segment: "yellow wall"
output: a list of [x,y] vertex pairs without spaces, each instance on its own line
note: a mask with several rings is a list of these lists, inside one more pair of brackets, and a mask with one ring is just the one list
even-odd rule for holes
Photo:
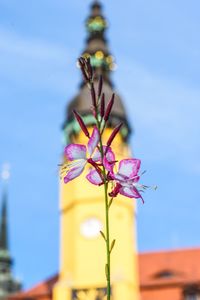
[[[104,208],[103,187],[98,187],[91,184],[85,178],[86,171],[78,178],[67,184],[60,182],[60,198],[61,220],[61,230],[60,269],[59,280],[54,289],[54,300],[71,300],[71,289],[85,289],[106,287],[105,272],[105,264],[106,260],[105,253],[105,243],[100,235],[92,238],[86,238],[81,232],[81,224],[89,218],[96,218],[101,221],[104,228],[104,217],[105,213]],[[133,200],[119,195],[114,201],[111,207],[110,216],[111,240],[116,238],[116,243],[111,256],[111,276],[113,300],[139,300],[138,289],[138,281],[135,227],[134,204]],[[113,145],[117,158],[120,159],[130,157],[130,152],[128,146],[124,143],[119,134]],[[86,144],[86,140],[84,135],[81,133],[75,138],[74,142],[82,144]],[[80,299],[95,300],[94,296],[84,298],[83,294]],[[110,131],[108,128],[104,138],[109,137]]]

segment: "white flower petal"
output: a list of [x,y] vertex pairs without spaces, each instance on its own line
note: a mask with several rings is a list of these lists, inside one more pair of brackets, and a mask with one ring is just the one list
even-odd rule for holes
[[83,171],[85,166],[86,162],[85,160],[81,160],[79,164],[78,165],[74,167],[69,170],[64,178],[64,182],[67,183],[72,180],[79,176]]
[[65,154],[68,160],[72,161],[73,160],[82,159],[86,159],[86,147],[85,145],[75,144],[71,144],[65,147]]
[[126,177],[130,179],[137,175],[138,172],[140,167],[141,161],[138,159],[123,159],[125,160],[121,160],[119,164],[119,168],[118,173],[121,175]]
[[95,185],[99,185],[103,183],[102,179],[99,174],[96,170],[91,170],[86,177],[88,180],[89,181],[93,184]]
[[128,187],[121,187],[119,193],[127,197],[132,198],[142,198],[140,194],[135,187],[130,187],[132,188]]

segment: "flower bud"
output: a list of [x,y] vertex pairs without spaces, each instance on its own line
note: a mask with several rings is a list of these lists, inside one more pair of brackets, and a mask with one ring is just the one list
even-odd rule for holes
[[104,116],[104,120],[107,121],[110,115],[114,102],[114,100],[115,94],[113,93],[112,97],[107,106],[106,111]]
[[107,147],[109,147],[117,134],[120,130],[123,124],[124,123],[121,123],[115,127],[110,136],[107,142]]
[[94,87],[94,86],[93,82],[91,85],[91,89],[92,103],[94,108],[96,108],[97,104],[96,103],[96,95]]
[[89,80],[89,78],[87,73],[85,69],[87,68],[85,68],[86,66],[85,59],[82,57],[81,57],[78,59],[82,73],[85,80],[87,83]]
[[102,90],[103,82],[102,74],[99,79],[98,86],[98,99],[101,95]]
[[114,198],[115,197],[117,196],[119,192],[121,187],[122,187],[121,184],[117,183],[115,187],[113,189],[109,194],[109,196]]
[[105,97],[104,92],[101,97],[100,108],[100,113],[102,119],[104,117],[105,109]]
[[89,56],[86,60],[86,64],[88,72],[89,79],[92,80],[93,76],[93,69],[91,65],[90,59]]
[[82,57],[79,58],[79,62],[83,67],[85,64],[85,59]]
[[74,115],[81,128],[85,135],[89,138],[90,136],[87,128],[83,120],[79,114],[74,110],[73,111]]

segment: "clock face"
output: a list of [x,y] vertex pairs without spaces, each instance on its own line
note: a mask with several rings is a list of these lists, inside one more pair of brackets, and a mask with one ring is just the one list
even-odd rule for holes
[[98,219],[94,217],[90,217],[82,222],[80,227],[80,231],[83,236],[88,238],[92,238],[96,237],[100,234],[100,230],[102,230],[103,224],[102,226],[102,222]]

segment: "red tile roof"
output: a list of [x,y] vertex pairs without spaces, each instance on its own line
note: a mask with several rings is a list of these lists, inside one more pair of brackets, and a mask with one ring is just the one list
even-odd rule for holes
[[[185,286],[196,284],[200,286],[200,248],[184,249],[169,251],[152,252],[142,253],[138,254],[139,262],[139,272],[140,280],[141,300],[180,300]],[[24,292],[14,295],[9,299],[16,300],[22,299],[39,300],[52,300],[52,289],[58,278],[57,275]]]
[[139,271],[140,281],[141,299],[144,300],[178,300],[182,299],[183,290],[186,286],[195,285],[200,286],[200,248],[184,249],[170,251],[151,252],[145,253],[139,253]]
[[141,287],[142,286],[159,285],[175,283],[183,283],[196,282],[200,281],[200,248],[192,249],[183,249],[172,251],[166,251],[142,253],[139,254],[139,269]]
[[57,281],[58,280],[58,276],[56,275],[42,282],[30,289],[26,291],[21,292],[11,296],[9,299],[13,300],[26,299],[26,300],[30,299],[30,300],[34,299],[41,300],[39,299],[45,300],[43,299],[48,300],[52,299],[52,290],[54,285]]

